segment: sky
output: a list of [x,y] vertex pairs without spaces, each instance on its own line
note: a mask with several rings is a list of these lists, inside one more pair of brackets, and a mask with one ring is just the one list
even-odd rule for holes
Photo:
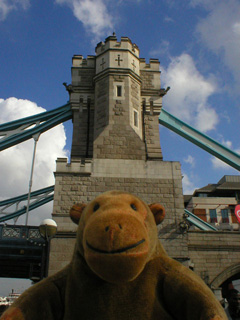
[[[106,0],[0,0],[0,124],[56,108],[65,104],[68,100],[68,94],[64,87],[63,82],[71,83],[71,63],[73,54],[94,55],[96,44],[115,32],[119,42],[122,35],[128,37],[140,48],[140,57],[148,59],[157,57],[160,61],[161,83],[163,88],[172,87],[163,100],[163,109],[236,152],[240,153],[239,127],[240,111],[239,93],[240,77],[240,0],[232,0]],[[211,183],[216,183],[225,175],[235,175],[240,173],[163,126],[160,126],[160,139],[164,160],[169,161],[180,161],[182,170],[184,194],[190,194],[196,189]],[[38,142],[34,172],[32,190],[36,190],[54,184],[55,160],[59,157],[69,157],[71,146],[72,122],[68,121],[41,135]],[[1,178],[0,183],[0,200],[11,198],[28,192],[31,165],[34,141],[30,140],[1,152],[0,157]],[[30,214],[29,223],[38,225],[44,218],[51,218],[52,202]],[[23,223],[25,217],[21,217],[17,223]]]

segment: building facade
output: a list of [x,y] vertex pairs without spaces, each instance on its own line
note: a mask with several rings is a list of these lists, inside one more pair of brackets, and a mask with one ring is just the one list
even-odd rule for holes
[[239,290],[240,272],[240,249],[239,242],[240,240],[239,223],[234,213],[236,205],[240,202],[240,175],[231,176],[227,175],[221,178],[217,183],[205,186],[194,191],[193,195],[185,195],[184,198],[186,209],[194,214],[204,221],[214,226],[219,231],[213,232],[200,231],[191,226],[188,232],[188,244],[189,256],[193,265],[194,271],[199,274],[212,289],[217,292],[220,290],[223,297],[226,297],[229,288],[234,287]]
[[222,177],[218,183],[214,184],[209,184],[202,188],[195,190],[194,194],[190,196],[185,196],[185,203],[186,209],[190,211],[196,215],[204,221],[214,225],[217,229],[222,230],[230,230],[239,231],[239,224],[234,212],[236,206],[240,201],[240,176],[234,175],[236,176],[226,176]]

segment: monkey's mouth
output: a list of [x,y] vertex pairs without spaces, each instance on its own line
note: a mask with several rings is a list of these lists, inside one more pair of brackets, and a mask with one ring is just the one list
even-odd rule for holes
[[137,247],[146,241],[144,240],[146,239],[143,239],[134,244],[130,245],[126,247],[115,250],[108,251],[96,248],[89,244],[87,240],[86,243],[86,244],[88,248],[98,253],[107,254],[117,254],[122,253],[126,251]]

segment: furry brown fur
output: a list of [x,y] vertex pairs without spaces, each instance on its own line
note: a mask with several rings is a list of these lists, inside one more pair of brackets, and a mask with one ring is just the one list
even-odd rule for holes
[[64,270],[42,281],[25,292],[1,318],[1,320],[55,320],[59,319],[68,320],[78,319],[123,320],[133,319],[144,320],[156,319],[161,320],[227,320],[226,316],[224,311],[209,288],[190,270],[168,257],[165,251],[158,240],[156,223],[161,223],[165,215],[165,210],[159,203],[148,206],[141,200],[133,195],[114,191],[103,194],[87,205],[76,205],[69,211],[74,222],[79,223],[76,245],[72,261]]

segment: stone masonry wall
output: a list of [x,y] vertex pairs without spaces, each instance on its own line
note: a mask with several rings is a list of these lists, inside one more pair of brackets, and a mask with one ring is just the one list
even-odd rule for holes
[[[129,107],[130,118],[130,122],[131,126],[141,139],[142,139],[143,135],[142,120],[142,106],[140,96],[140,83],[134,79],[131,78],[130,83],[130,95],[131,97]],[[134,113],[137,112],[138,116],[137,126],[134,122]]]
[[153,70],[147,69],[145,70],[140,70],[140,75],[142,82],[141,90],[151,90],[156,89],[160,90],[160,71],[158,70]]
[[90,113],[87,109],[87,105],[84,109],[80,107],[79,109],[74,109],[73,112],[73,135],[72,140],[71,159],[75,159],[92,157],[93,155],[93,128],[94,116],[94,112],[92,106],[90,109]]
[[141,69],[140,75],[142,82],[142,90],[149,89],[154,89],[154,83],[153,85],[154,79],[154,74],[152,72],[146,71],[142,71]]
[[[108,124],[109,124],[109,119],[108,100],[109,80],[108,78],[104,78],[96,82],[95,93],[95,109],[94,130],[94,140],[98,139],[97,138]],[[97,141],[94,143],[97,144]]]
[[[103,78],[96,86],[96,93],[95,97],[96,112],[94,147],[94,158],[101,159],[128,159],[145,160],[145,147],[144,143],[132,128],[129,119],[129,111],[128,98],[130,94],[129,83],[130,79],[129,77],[115,76],[113,77],[109,77],[108,83]],[[114,81],[121,81],[125,83],[125,99],[113,99]],[[110,93],[109,96],[109,100],[107,100],[107,95],[102,93],[103,87],[102,82],[104,82]],[[108,114],[106,110],[110,110]],[[106,85],[109,84],[109,89]]]
[[85,69],[83,64],[81,68],[72,68],[72,85],[76,86],[87,87],[92,87],[93,85],[93,78],[95,75],[95,68],[89,68],[85,67]]
[[160,146],[159,131],[159,127],[158,120],[159,114],[155,115],[145,114],[144,117],[145,131],[145,135],[147,147],[147,153],[148,159],[157,159],[162,160],[162,151]]
[[[218,232],[210,231],[189,231],[186,236],[188,240],[189,256],[193,265],[194,270],[207,284],[211,285],[215,278],[222,274],[224,271],[232,266],[239,264],[240,258],[240,232],[224,232],[216,231]],[[224,281],[228,278],[223,278],[214,285],[218,286],[221,285],[221,281]]]
[[[61,162],[56,174],[56,179],[54,197],[53,219],[57,222],[58,228],[58,232],[57,237],[53,239],[51,244],[50,267],[50,274],[54,273],[64,266],[70,261],[73,251],[75,234],[77,227],[71,221],[69,217],[69,210],[74,203],[79,202],[83,202],[87,203],[103,192],[111,190],[123,190],[135,194],[149,204],[155,202],[159,202],[163,204],[166,209],[166,216],[165,220],[159,228],[159,237],[170,256],[177,258],[181,261],[187,261],[188,257],[187,243],[187,239],[179,232],[178,225],[181,220],[184,208],[183,205],[181,171],[179,163],[152,162],[124,160],[94,160],[94,163],[84,172],[80,170],[81,163],[77,169],[77,162],[75,169],[71,171],[71,165]],[[64,171],[60,170],[65,166]]]
[[[74,159],[84,158],[93,156],[93,139],[94,105],[94,83],[93,79],[95,75],[95,57],[87,57],[89,58],[84,60],[82,56],[73,56],[72,81],[70,99],[72,105],[73,115],[73,132],[72,143],[71,158]],[[90,107],[90,110],[87,109]]]

